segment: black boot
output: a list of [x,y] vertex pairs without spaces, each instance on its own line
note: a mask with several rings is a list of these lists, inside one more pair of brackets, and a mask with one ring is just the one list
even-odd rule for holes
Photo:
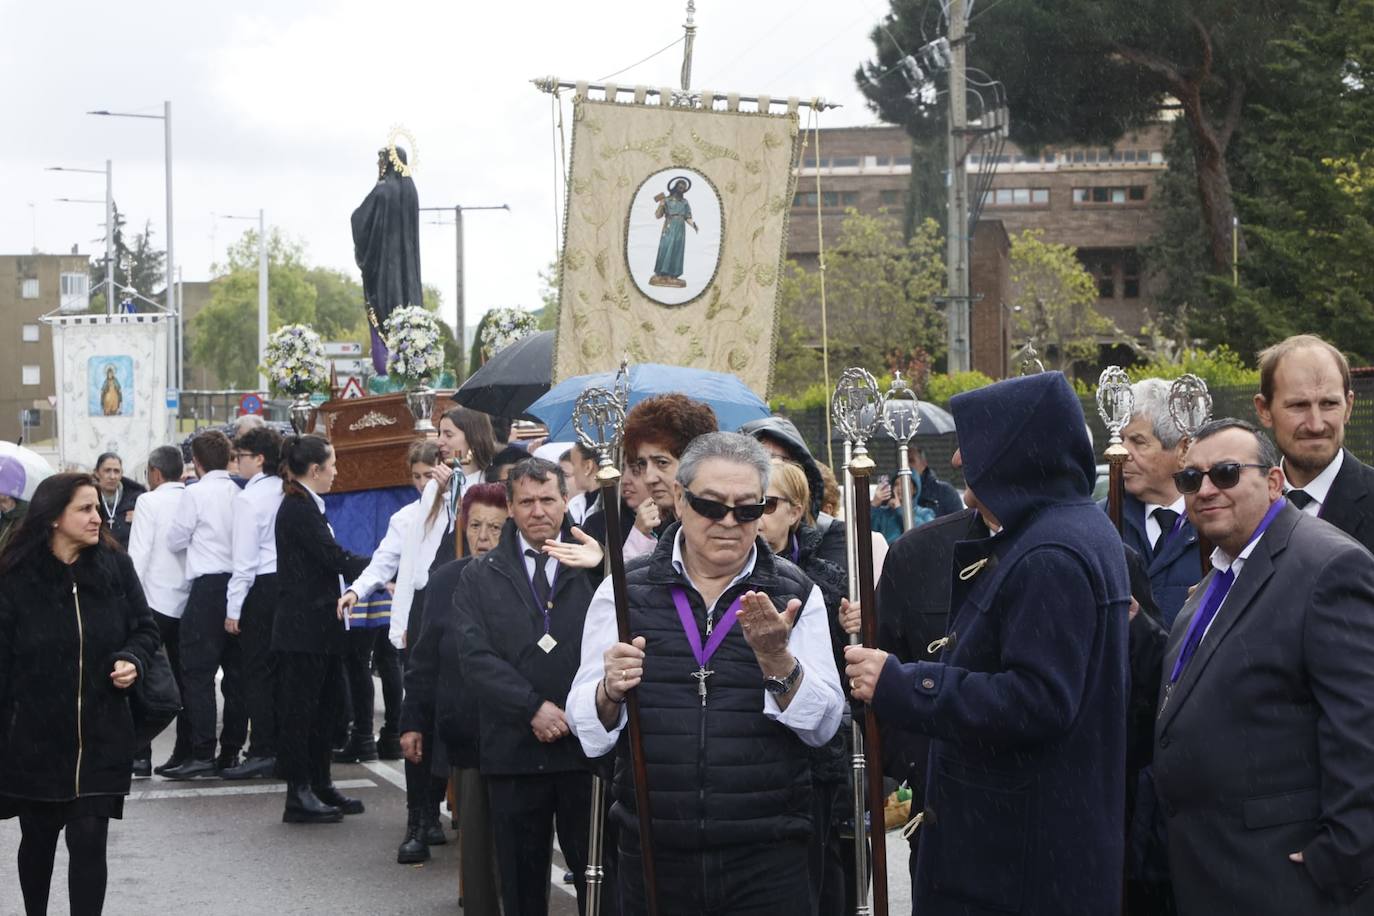
[[308,784],[293,783],[288,786],[285,807],[282,819],[284,823],[332,823],[342,821],[344,814],[339,808],[324,803],[312,792]]
[[443,845],[447,843],[446,835],[440,821],[437,805],[431,807],[427,806],[422,812],[421,833],[422,838],[427,846]]
[[316,797],[326,804],[337,808],[345,815],[356,815],[364,813],[365,807],[361,800],[344,795],[332,784],[312,786],[312,790]]
[[150,756],[133,759],[131,770],[131,774],[133,778],[150,778],[152,774],[152,765]]
[[378,750],[375,738],[369,733],[364,735],[353,731],[344,747],[333,752],[333,761],[340,763],[357,763],[369,761],[374,761],[378,759]]
[[398,849],[397,858],[398,864],[418,864],[430,860],[430,851],[423,837],[423,829],[421,825],[421,813],[416,809],[412,808],[409,812],[407,830],[404,840]]
[[398,760],[403,759],[403,755],[398,734],[384,728],[378,736],[376,746],[378,755],[381,760]]

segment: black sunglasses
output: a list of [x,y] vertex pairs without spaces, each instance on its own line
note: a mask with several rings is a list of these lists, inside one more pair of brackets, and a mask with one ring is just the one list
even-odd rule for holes
[[694,512],[712,521],[720,521],[733,512],[737,522],[742,524],[756,521],[764,515],[775,511],[777,507],[776,497],[772,500],[766,499],[756,504],[730,505],[719,501],[697,496],[684,488],[684,492],[687,502]]
[[1255,468],[1267,471],[1272,466],[1263,464],[1250,464],[1235,462],[1222,462],[1205,471],[1195,468],[1187,468],[1174,473],[1173,480],[1180,493],[1191,494],[1200,490],[1204,476],[1209,478],[1218,489],[1230,489],[1237,485],[1243,468]]

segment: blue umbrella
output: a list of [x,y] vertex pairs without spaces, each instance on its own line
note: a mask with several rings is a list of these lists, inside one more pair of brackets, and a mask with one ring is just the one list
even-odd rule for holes
[[[715,411],[720,430],[735,430],[747,422],[769,416],[771,412],[761,398],[732,374],[661,364],[646,363],[631,366],[628,371],[629,395],[628,404],[631,408],[646,398],[666,393],[680,393],[709,405]],[[528,407],[527,412],[539,418],[548,428],[550,441],[576,439],[572,424],[572,415],[575,399],[588,387],[597,386],[613,389],[616,372],[606,372],[569,378],[556,385]]]

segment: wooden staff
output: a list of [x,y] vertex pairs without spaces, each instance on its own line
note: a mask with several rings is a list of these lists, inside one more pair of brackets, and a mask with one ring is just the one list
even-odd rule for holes
[[[857,563],[862,639],[865,648],[876,648],[877,634],[875,591],[871,530],[871,506],[868,480],[874,465],[861,441],[850,466],[853,482],[853,526],[856,531]],[[872,911],[875,916],[888,916],[888,902],[885,821],[885,801],[881,744],[878,721],[872,704],[864,704],[864,715],[866,739],[863,745],[867,775],[867,796],[870,825],[872,874]],[[856,843],[862,842],[857,823]]]

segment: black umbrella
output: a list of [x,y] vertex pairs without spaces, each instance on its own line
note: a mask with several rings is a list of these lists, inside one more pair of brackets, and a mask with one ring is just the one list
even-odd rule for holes
[[555,331],[547,330],[527,336],[501,349],[454,393],[453,400],[459,404],[493,416],[515,419],[537,419],[526,415],[527,408],[550,389]]

